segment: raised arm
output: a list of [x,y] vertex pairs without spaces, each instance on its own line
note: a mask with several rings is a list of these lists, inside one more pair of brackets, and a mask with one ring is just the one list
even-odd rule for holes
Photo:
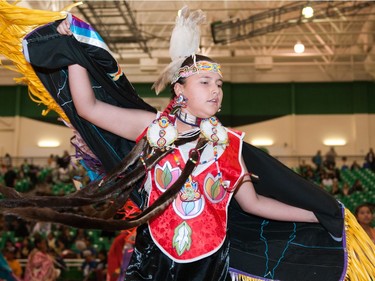
[[313,212],[307,210],[292,206],[286,204],[271,198],[270,198],[257,194],[252,183],[247,175],[242,185],[237,189],[235,196],[236,200],[244,211],[265,218],[269,219],[282,221],[305,222],[318,222],[317,218]]
[[[91,84],[87,70],[79,65],[76,64],[69,66],[69,85],[74,104],[77,110],[77,113],[83,118],[101,128],[120,136],[130,140],[135,140],[143,131],[155,118],[155,114],[150,112],[136,109],[127,109],[111,105],[96,99]],[[72,35],[70,28],[70,23],[67,18],[58,25],[57,30],[61,35]]]
[[130,140],[135,140],[143,131],[155,118],[155,114],[147,111],[135,109],[127,109],[111,105],[96,99],[92,88],[88,74],[86,69],[78,65],[71,65],[69,68],[69,85],[73,100],[75,106],[79,115],[83,118],[99,127]]

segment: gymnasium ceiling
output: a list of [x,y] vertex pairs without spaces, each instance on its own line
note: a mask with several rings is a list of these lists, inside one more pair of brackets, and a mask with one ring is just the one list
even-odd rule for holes
[[[72,13],[88,22],[98,30],[113,52],[132,82],[153,82],[162,68],[170,62],[168,54],[169,38],[172,31],[177,10],[187,4],[191,10],[202,9],[206,14],[206,21],[201,28],[201,52],[222,62],[225,80],[235,82],[334,81],[347,81],[360,80],[373,81],[375,77],[375,51],[373,47],[375,31],[375,1],[237,1],[231,0],[219,1],[155,1],[129,0],[105,1],[87,0],[84,4],[73,9]],[[37,1],[25,0],[19,5],[46,10],[60,10],[72,1],[43,0]],[[301,10],[306,4],[314,8],[314,16],[308,20],[301,15]],[[298,40],[305,45],[305,52],[297,55],[293,49],[294,45]],[[9,76],[2,69],[0,83]]]

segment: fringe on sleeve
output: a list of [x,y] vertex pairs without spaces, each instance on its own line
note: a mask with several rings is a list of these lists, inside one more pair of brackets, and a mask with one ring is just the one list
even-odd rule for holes
[[0,63],[3,67],[15,72],[20,73],[22,77],[13,79],[18,83],[28,86],[30,98],[36,103],[45,105],[48,108],[42,111],[43,117],[51,110],[56,111],[63,120],[67,122],[68,119],[63,111],[50,95],[45,88],[33,70],[32,66],[25,60],[22,50],[22,40],[31,31],[40,26],[57,20],[64,19],[67,15],[68,10],[82,3],[75,3],[63,9],[63,11],[57,12],[38,10],[34,10],[20,7],[15,4],[11,4],[4,0],[0,0],[0,53],[12,62],[14,66],[4,66],[0,59]]

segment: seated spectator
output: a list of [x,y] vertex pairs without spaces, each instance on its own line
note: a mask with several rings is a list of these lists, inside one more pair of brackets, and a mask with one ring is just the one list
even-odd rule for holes
[[96,281],[96,275],[95,271],[97,264],[95,257],[91,251],[89,250],[85,250],[84,249],[83,254],[84,261],[81,268],[83,272],[84,280],[87,281]]
[[356,216],[358,222],[362,227],[370,238],[374,243],[375,245],[375,228],[373,227],[372,226],[372,222],[374,218],[373,211],[370,206],[370,205],[366,203],[358,206],[355,210],[355,218]]
[[48,252],[48,247],[47,242],[41,235],[36,235],[34,239],[34,243],[35,247],[31,252],[27,262],[25,274],[24,281],[52,281],[56,280],[60,274],[59,270],[55,268],[55,263],[54,259]]
[[345,170],[349,169],[349,165],[347,163],[347,158],[348,157],[344,156],[342,158],[342,164],[341,169],[342,171]]
[[364,189],[362,183],[359,179],[356,179],[349,191],[349,195],[355,192],[362,192]]
[[20,250],[20,257],[23,259],[28,258],[33,248],[32,248],[30,240],[28,237],[25,237],[21,243]]
[[333,180],[331,176],[329,176],[327,173],[323,174],[322,183],[322,184],[325,188],[329,190],[331,189],[333,184]]
[[19,261],[16,257],[16,249],[10,250],[12,249],[5,248],[4,251],[4,256],[6,260],[14,275],[21,279],[22,275],[22,269],[21,265]]
[[14,274],[12,271],[3,255],[2,255],[0,251],[0,280],[12,281],[16,281],[19,280]]
[[348,183],[346,182],[345,182],[342,187],[342,194],[345,196],[349,195],[350,187]]
[[96,277],[96,281],[106,281],[107,265],[107,252],[106,250],[102,250],[100,251],[99,252],[97,256],[98,260],[98,261],[97,265],[95,269]]
[[337,179],[334,179],[333,181],[332,188],[330,193],[335,196],[338,195],[343,195],[343,193],[341,189],[339,187],[339,183]]
[[64,244],[66,249],[70,249],[73,245],[75,240],[75,238],[68,226],[62,226],[61,230],[61,234],[60,238],[61,240]]
[[354,160],[350,168],[352,170],[359,170],[361,167],[356,160]]

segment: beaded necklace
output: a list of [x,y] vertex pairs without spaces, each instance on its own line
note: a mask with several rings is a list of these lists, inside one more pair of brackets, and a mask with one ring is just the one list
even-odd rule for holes
[[[200,136],[206,138],[213,147],[213,158],[201,161],[195,161],[195,165],[203,165],[215,160],[217,174],[221,186],[226,189],[227,187],[222,178],[222,174],[218,160],[219,157],[218,152],[218,145],[222,145],[225,148],[228,144],[228,136],[226,130],[215,116],[205,119],[200,119],[196,118],[194,122],[199,121]],[[179,137],[184,137],[184,134],[178,135],[177,129],[175,123],[176,119],[175,117],[179,118],[180,115],[168,115],[162,114],[159,118],[153,121],[150,125],[147,131],[147,139],[150,145],[154,149],[175,149],[174,141]],[[196,200],[200,198],[197,194],[193,197],[191,196],[197,192],[197,183],[194,179],[194,175],[190,175],[183,187],[182,190],[184,200]],[[182,170],[181,164],[178,159],[173,150],[173,156],[176,163],[180,168]],[[186,114],[184,118],[186,122],[186,117],[191,121],[190,115]],[[194,149],[194,148],[189,151],[189,156]],[[196,133],[196,130],[187,134]]]

